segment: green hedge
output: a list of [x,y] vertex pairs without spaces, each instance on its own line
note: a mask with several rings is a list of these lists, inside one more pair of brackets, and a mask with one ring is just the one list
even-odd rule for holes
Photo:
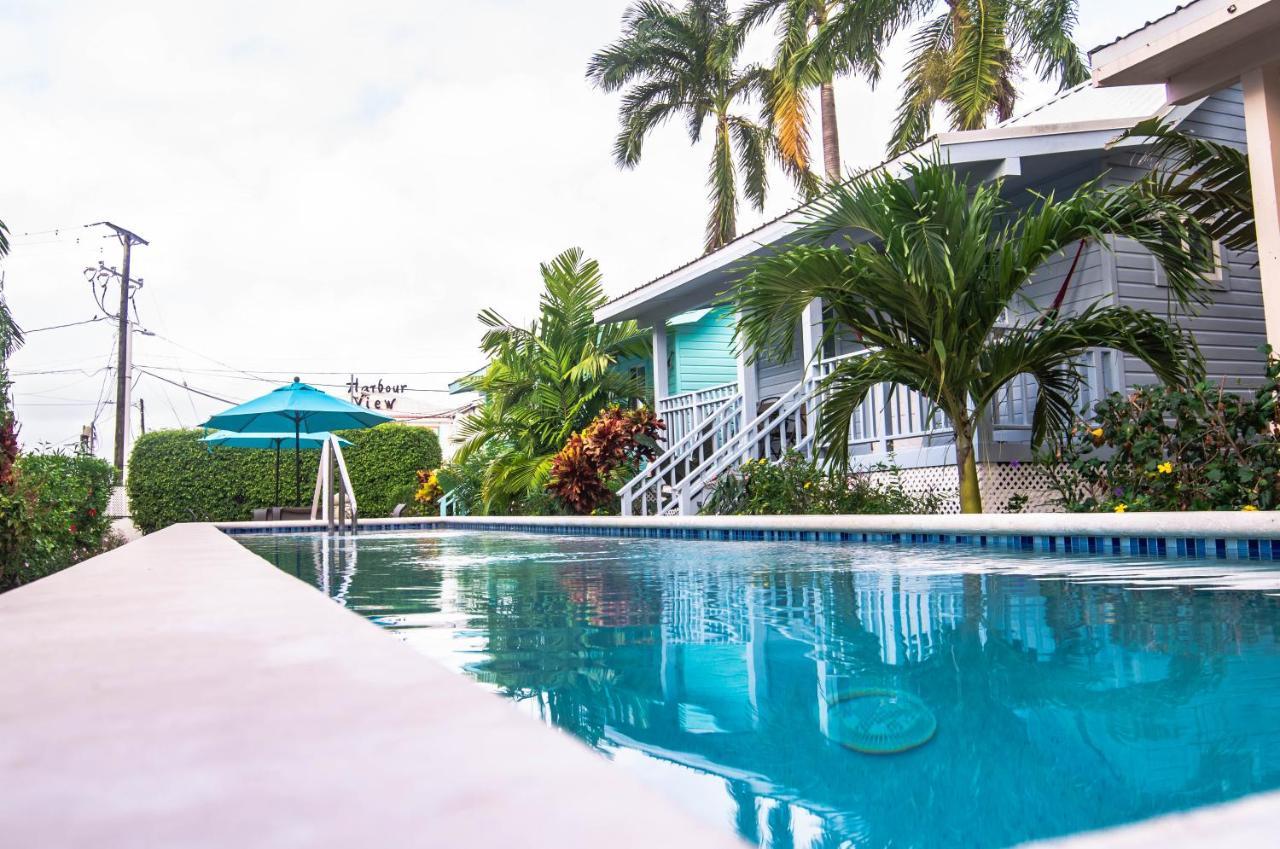
[[[146,534],[177,522],[248,520],[254,509],[273,505],[275,451],[264,449],[210,448],[200,441],[205,432],[198,430],[155,431],[138,438],[131,455],[127,487],[133,523]],[[416,470],[438,468],[441,456],[437,435],[429,429],[394,423],[374,428],[340,433],[354,444],[343,451],[362,517],[387,516],[416,484]],[[302,504],[310,505],[320,451],[302,451]],[[294,502],[294,472],[293,451],[281,451],[281,500],[287,504]]]
[[106,547],[110,521],[106,512],[116,473],[109,463],[91,455],[29,454],[18,457],[14,486],[11,492],[0,492],[0,553],[0,590],[23,584],[65,568],[102,551]]

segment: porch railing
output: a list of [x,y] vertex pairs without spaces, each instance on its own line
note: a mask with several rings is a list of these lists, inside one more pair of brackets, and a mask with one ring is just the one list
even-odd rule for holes
[[[890,453],[895,440],[936,437],[950,434],[953,430],[945,415],[918,391],[887,383],[873,388],[864,402],[854,411],[850,431],[850,446],[854,453]],[[997,442],[1026,442],[1029,438],[1038,391],[1035,378],[1023,373],[1002,387],[990,408],[990,423],[993,439]],[[1081,366],[1084,378],[1077,401],[1077,410],[1085,415],[1097,400],[1115,389],[1115,354],[1108,350],[1094,350],[1087,353]],[[818,379],[829,376],[841,363],[866,354],[866,350],[820,360],[815,369]]]
[[722,405],[738,394],[739,388],[737,382],[732,382],[658,399],[657,404],[657,412],[666,425],[666,440],[669,445],[675,445],[710,416]]
[[[698,400],[692,392],[659,401],[659,409],[696,416],[671,429],[669,448],[620,491],[623,515],[690,514],[697,512],[719,477],[752,460],[777,461],[791,449],[810,456],[814,454],[814,430],[824,396],[820,383],[845,361],[868,354],[867,350],[819,360],[809,374],[758,416],[749,419],[736,383],[701,391],[709,394]],[[905,447],[903,441],[918,440],[912,447],[927,449],[944,446],[952,432],[948,419],[920,392],[886,382],[875,386],[851,416],[850,453],[877,460]],[[1004,386],[992,405],[989,425],[992,442],[1027,442],[1037,395],[1036,381],[1028,376],[1021,376]],[[1093,351],[1082,364],[1085,375],[1078,404],[1082,413],[1114,386],[1115,355],[1108,351]],[[715,400],[728,386],[736,391],[726,400]],[[713,406],[694,412],[702,404]]]

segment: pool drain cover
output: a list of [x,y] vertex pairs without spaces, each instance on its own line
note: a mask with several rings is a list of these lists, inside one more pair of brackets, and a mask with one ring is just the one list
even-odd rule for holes
[[834,725],[831,736],[841,744],[858,752],[873,754],[889,754],[903,752],[927,743],[936,732],[937,723],[932,711],[917,697],[905,692],[889,689],[864,689],[842,695],[832,704]]

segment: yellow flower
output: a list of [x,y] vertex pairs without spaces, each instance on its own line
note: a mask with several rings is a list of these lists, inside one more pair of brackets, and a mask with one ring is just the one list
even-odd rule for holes
[[1170,462],[1162,462],[1157,467],[1157,471],[1161,474],[1171,474],[1173,470],[1173,464]]
[[1095,438],[1102,438],[1104,434],[1103,428],[1095,428],[1090,431],[1090,434]]
[[1125,513],[1128,509],[1126,504],[1122,503],[1114,507],[1114,512],[1119,514],[1121,513]]
[[1259,508],[1253,505],[1244,505],[1241,509],[1246,512],[1253,512],[1258,511]]
[[811,488],[812,484],[811,482],[805,482],[804,487],[804,489],[808,489]]

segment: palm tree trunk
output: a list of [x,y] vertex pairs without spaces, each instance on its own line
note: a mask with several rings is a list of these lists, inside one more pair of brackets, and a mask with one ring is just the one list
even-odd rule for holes
[[824,160],[826,176],[828,180],[834,182],[840,180],[841,170],[838,127],[833,82],[829,80],[820,84],[820,98]]
[[967,423],[957,423],[955,432],[956,446],[956,459],[959,476],[959,499],[962,513],[982,513],[983,510],[979,485],[973,439],[972,424]]

